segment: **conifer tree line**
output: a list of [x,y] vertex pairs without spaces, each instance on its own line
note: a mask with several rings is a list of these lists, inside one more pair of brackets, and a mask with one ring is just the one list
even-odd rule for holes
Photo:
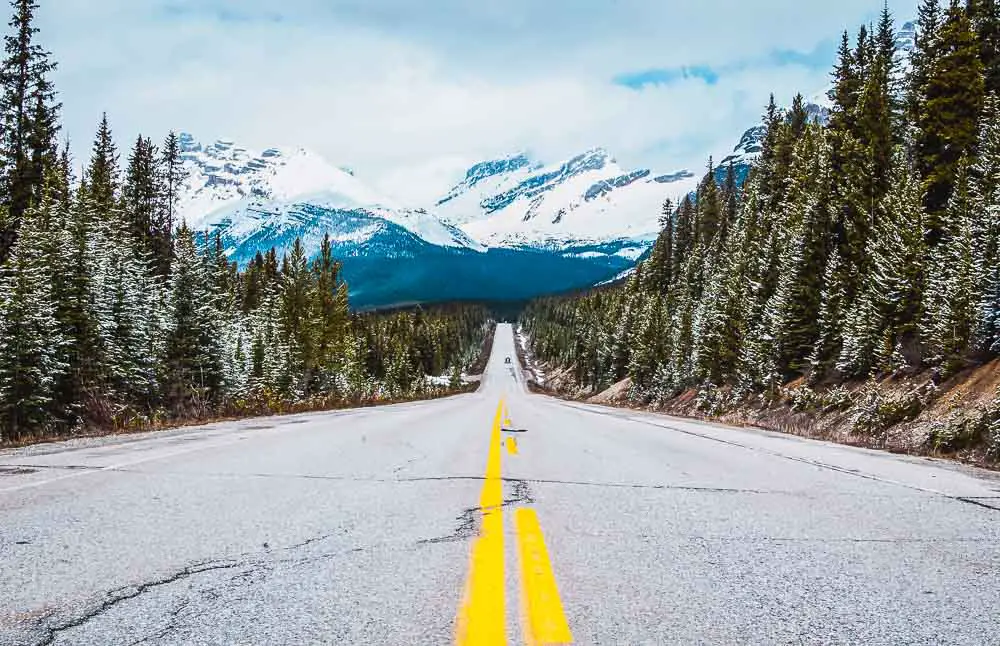
[[349,311],[347,288],[327,238],[316,258],[309,258],[298,239],[287,254],[261,253],[242,271],[227,259],[220,237],[192,231],[176,215],[177,196],[184,179],[177,137],[171,133],[161,147],[140,135],[122,160],[106,116],[100,122],[88,162],[77,180],[67,145],[59,146],[59,104],[49,77],[55,66],[37,40],[34,0],[15,0],[0,78],[0,442],[64,435],[85,427],[136,428],[177,419],[197,419],[219,414],[247,414],[416,397],[428,394],[427,376],[452,372],[451,386],[460,386],[460,368],[473,360],[488,329],[489,313],[480,306],[457,306],[360,316]]
[[577,382],[600,389],[630,376],[635,400],[667,400],[690,388],[726,389],[736,401],[804,377],[810,384],[824,384],[932,369],[937,380],[1000,354],[1000,1],[921,1],[915,47],[908,67],[896,47],[893,20],[886,7],[876,25],[863,25],[854,37],[844,32],[829,94],[833,106],[828,120],[811,119],[800,95],[787,110],[777,108],[773,96],[764,116],[766,130],[762,150],[743,186],[738,186],[732,169],[709,169],[696,192],[675,205],[665,204],[661,232],[649,255],[625,285],[573,297],[536,300],[521,318],[539,358],[574,369]]

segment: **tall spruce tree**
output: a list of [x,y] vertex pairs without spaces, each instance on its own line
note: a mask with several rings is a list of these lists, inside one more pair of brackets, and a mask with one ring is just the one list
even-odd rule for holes
[[119,157],[109,124],[106,112],[99,125],[93,146],[91,158],[83,179],[84,194],[95,218],[103,218],[118,205],[119,177]]
[[923,292],[926,280],[925,269],[926,251],[923,233],[925,219],[919,177],[903,151],[898,151],[894,166],[890,192],[884,199],[883,212],[887,215],[876,230],[871,252],[874,280],[871,287],[880,300],[887,327],[878,340],[875,357],[879,369],[885,371],[919,367],[921,361],[918,330],[923,310]]
[[976,242],[975,273],[978,278],[978,290],[980,298],[975,344],[978,351],[990,354],[1000,352],[1000,99],[994,94],[987,98],[980,124],[980,136],[977,148],[978,156],[971,173],[971,208],[976,224],[975,228]]
[[215,301],[207,265],[199,251],[193,233],[183,224],[178,231],[175,242],[175,263],[171,273],[168,304],[169,317],[161,366],[167,402],[179,411],[188,412],[202,410],[213,402],[220,394],[222,371],[220,352],[219,320],[214,305]]
[[832,103],[830,122],[830,127],[842,131],[848,131],[851,125],[852,118],[861,88],[861,80],[857,68],[854,53],[851,47],[848,32],[844,30],[838,54],[838,59],[832,74],[833,81],[828,97]]
[[662,206],[660,220],[661,231],[654,243],[646,270],[643,274],[648,291],[665,294],[672,283],[673,277],[674,225],[674,209],[672,201],[668,198]]
[[153,257],[162,253],[161,247],[165,238],[169,241],[169,232],[164,232],[161,211],[162,206],[161,197],[163,193],[161,185],[162,176],[158,152],[151,140],[140,135],[137,139],[130,154],[121,193],[124,215],[130,234],[143,253]]
[[978,136],[978,121],[984,98],[984,84],[978,43],[967,14],[957,0],[953,0],[934,42],[934,54],[928,67],[925,84],[918,89],[921,101],[918,117],[917,160],[924,182],[928,243],[933,246],[942,239],[944,226],[942,219],[944,210],[951,197],[960,158],[972,152]]
[[769,336],[773,341],[772,358],[777,374],[787,377],[807,369],[806,359],[819,334],[818,323],[822,292],[822,273],[825,266],[829,229],[828,196],[825,191],[830,184],[828,143],[818,127],[811,127],[796,147],[795,161],[790,179],[791,187],[786,204],[788,244],[782,250],[780,279],[773,296],[774,318],[769,322],[770,332]]
[[186,175],[181,157],[182,151],[180,139],[176,133],[171,131],[167,136],[163,145],[162,156],[159,166],[161,171],[162,191],[162,203],[160,211],[160,219],[157,223],[157,229],[161,232],[157,247],[158,268],[160,273],[165,276],[169,273],[172,250],[171,238],[177,223],[177,203]]
[[888,86],[890,79],[886,71],[886,60],[880,52],[873,62],[870,73],[860,98],[856,123],[861,143],[865,147],[866,168],[863,197],[870,220],[873,224],[877,222],[882,201],[889,189],[891,178],[891,167],[894,148],[895,132],[893,125],[893,99]]
[[976,311],[979,300],[976,287],[974,250],[975,240],[974,236],[975,216],[972,210],[968,159],[962,157],[958,166],[954,191],[949,199],[942,238],[931,254],[928,267],[928,282],[926,294],[926,306],[922,335],[929,349],[929,361],[940,368],[945,377],[966,364],[975,327]]
[[941,12],[939,0],[922,0],[918,10],[914,47],[910,55],[910,67],[906,108],[907,122],[911,128],[919,132],[922,108],[927,99],[927,86],[931,68],[935,65],[939,50],[938,39],[941,22]]
[[5,38],[4,57],[0,70],[0,169],[3,177],[0,186],[0,203],[7,205],[7,213],[0,225],[0,263],[15,238],[17,227],[21,217],[32,201],[40,196],[46,166],[53,162],[55,155],[55,137],[58,130],[58,110],[53,87],[48,77],[55,68],[49,53],[36,42],[37,29],[34,16],[38,6],[34,0],[11,0],[13,14],[9,24],[10,32]]
[[53,232],[46,228],[53,219],[37,206],[25,212],[19,237],[12,250],[6,271],[0,274],[0,435],[3,439],[14,440],[43,436],[60,422],[59,403],[55,390],[58,380],[67,367],[60,359],[62,341],[55,311],[51,258],[44,252],[56,246],[50,238]]
[[983,65],[985,90],[987,94],[1000,93],[1000,3],[996,0],[967,0],[967,10],[977,35],[980,48],[980,58]]
[[876,53],[875,48],[869,28],[865,25],[861,25],[857,37],[854,55],[854,60],[856,64],[859,77],[863,79],[869,75],[870,71],[870,67],[874,59]]

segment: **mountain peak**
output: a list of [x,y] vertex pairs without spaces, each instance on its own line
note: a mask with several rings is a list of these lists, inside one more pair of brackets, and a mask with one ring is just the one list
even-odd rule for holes
[[393,207],[392,201],[366,186],[351,173],[328,162],[321,156],[304,148],[288,149],[274,147],[259,151],[253,151],[225,137],[206,145],[189,133],[179,134],[182,159],[188,176],[179,199],[180,215],[197,226],[212,225],[217,213],[242,203],[251,204],[269,202],[291,203],[304,201],[338,208]]
[[514,172],[535,165],[525,152],[518,152],[498,159],[481,162],[474,165],[467,170],[465,178],[461,184],[468,188],[475,186],[480,182],[491,177],[501,174]]

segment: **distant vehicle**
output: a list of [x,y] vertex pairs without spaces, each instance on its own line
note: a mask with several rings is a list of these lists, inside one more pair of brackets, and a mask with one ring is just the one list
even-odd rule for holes
[[510,364],[511,363],[511,359],[508,355],[508,357],[506,357],[505,362],[506,364]]

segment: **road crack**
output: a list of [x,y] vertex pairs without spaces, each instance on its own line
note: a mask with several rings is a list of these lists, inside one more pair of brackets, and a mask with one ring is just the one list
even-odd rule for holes
[[211,561],[195,564],[166,576],[147,582],[127,586],[107,592],[102,600],[77,616],[53,625],[44,624],[45,635],[40,641],[36,642],[37,646],[47,646],[54,643],[58,636],[64,632],[81,626],[111,610],[121,603],[134,599],[147,592],[203,573],[240,567],[241,563],[233,560]]
[[504,499],[501,505],[488,507],[471,507],[463,510],[457,517],[457,526],[450,534],[418,541],[417,545],[427,545],[465,541],[479,534],[479,519],[484,512],[499,508],[533,504],[535,501],[531,493],[528,481],[519,479],[506,478],[502,480],[512,484],[510,497]]
[[[146,582],[128,585],[103,593],[102,598],[74,616],[54,622],[55,613],[50,614],[39,622],[38,626],[44,633],[43,637],[35,642],[35,646],[48,646],[54,643],[62,633],[80,627],[112,610],[121,604],[137,598],[146,593],[205,573],[243,568],[247,569],[230,578],[229,583],[235,585],[249,583],[255,573],[274,564],[295,564],[299,559],[292,558],[272,560],[267,559],[265,551],[264,556],[258,553],[248,553],[237,559],[211,560],[195,563],[170,574]],[[186,599],[170,612],[167,625],[157,632],[141,638],[132,644],[139,644],[164,637],[175,630],[182,613],[191,603],[191,599]],[[337,536],[339,532],[322,534],[279,549],[278,552],[289,552],[301,549]]]

